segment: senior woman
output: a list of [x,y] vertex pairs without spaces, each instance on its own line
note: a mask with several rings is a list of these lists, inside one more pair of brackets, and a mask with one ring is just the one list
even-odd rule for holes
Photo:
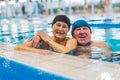
[[53,19],[52,26],[53,36],[50,36],[45,33],[46,32],[41,31],[36,34],[33,38],[26,42],[22,44],[16,45],[14,49],[17,50],[22,51],[26,51],[38,53],[43,54],[49,54],[53,53],[50,51],[53,51],[61,53],[67,53],[72,50],[76,48],[77,44],[77,43],[76,39],[67,37],[67,33],[69,32],[70,26],[70,19],[65,15],[57,15],[56,17],[55,15],[54,21]]

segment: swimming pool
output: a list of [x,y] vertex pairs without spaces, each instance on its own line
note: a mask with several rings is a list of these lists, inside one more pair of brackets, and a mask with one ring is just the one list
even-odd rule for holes
[[112,51],[112,56],[113,54],[112,61],[114,63],[120,64],[120,35],[119,37],[120,31],[120,24],[112,24],[114,25],[110,24],[100,24],[96,25],[90,25],[94,27],[92,28],[94,33],[92,39],[98,41],[105,41],[111,49]]
[[[25,41],[26,41],[32,37],[33,37],[36,32],[42,30],[46,32],[50,35],[52,35],[51,24],[48,25],[48,21],[45,19],[42,20],[41,18],[34,18],[30,19],[14,19],[8,20],[10,19],[5,19],[1,20],[0,29],[0,41],[3,42],[9,42],[15,44],[19,44],[24,42]],[[114,55],[113,59],[114,63],[118,63],[119,65],[120,61],[120,35],[119,37],[120,31],[120,23],[115,23],[111,20],[113,19],[105,19],[101,20],[97,19],[99,20],[88,20],[89,23],[92,29],[93,34],[92,35],[92,40],[100,41],[104,41],[109,45],[112,50],[113,55]],[[71,32],[70,34],[71,30],[68,34],[68,36],[72,37],[71,36]]]
[[[29,20],[23,19],[11,19],[13,20],[5,19],[0,21],[0,42],[6,42],[14,44],[18,44],[22,43],[27,40],[34,36],[34,35],[37,31],[42,30],[46,32],[50,35],[52,35],[51,26],[47,24],[48,22],[44,20],[45,21],[41,21],[41,19],[37,19],[39,18],[35,19],[31,19]],[[0,57],[0,72],[3,74],[0,74],[0,80],[29,80],[27,79],[32,80],[69,80],[71,79],[61,76],[45,71],[28,66],[14,61],[11,61],[7,59]],[[115,34],[119,34],[120,32],[120,24],[111,24],[95,23],[94,25],[93,21],[91,24],[90,22],[91,28],[92,26],[93,35],[92,39],[98,41],[103,41],[107,42],[110,47],[111,47],[114,54],[113,59],[111,62],[115,63],[120,64],[120,56],[118,55],[120,52],[120,36]],[[7,62],[9,62],[8,66],[6,67]],[[47,22],[45,23],[43,25],[43,22]],[[70,36],[70,33],[67,35]]]
[[13,61],[0,57],[0,80],[71,80],[68,78],[66,78],[52,73],[38,69],[25,65],[17,62]]

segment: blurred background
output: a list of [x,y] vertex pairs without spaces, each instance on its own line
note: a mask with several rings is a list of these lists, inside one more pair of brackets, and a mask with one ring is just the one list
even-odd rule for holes
[[52,15],[64,13],[65,14],[76,14],[87,15],[85,14],[90,15],[96,15],[94,14],[101,15],[111,15],[115,13],[120,13],[120,0],[0,0],[0,17],[3,18],[9,17],[9,18],[13,17],[17,17],[19,16],[23,17],[24,15],[24,17],[37,16],[42,14],[43,15],[49,16]]

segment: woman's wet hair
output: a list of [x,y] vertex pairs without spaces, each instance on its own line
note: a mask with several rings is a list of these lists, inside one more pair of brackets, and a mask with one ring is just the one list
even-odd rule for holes
[[56,16],[55,17],[52,23],[52,27],[57,21],[59,21],[63,22],[67,24],[70,30],[70,19],[65,15],[58,15]]

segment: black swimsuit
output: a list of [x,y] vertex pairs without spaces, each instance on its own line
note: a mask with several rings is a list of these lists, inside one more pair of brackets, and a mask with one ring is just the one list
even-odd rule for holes
[[78,46],[90,46],[91,44],[91,42],[88,42],[86,45],[78,44]]

